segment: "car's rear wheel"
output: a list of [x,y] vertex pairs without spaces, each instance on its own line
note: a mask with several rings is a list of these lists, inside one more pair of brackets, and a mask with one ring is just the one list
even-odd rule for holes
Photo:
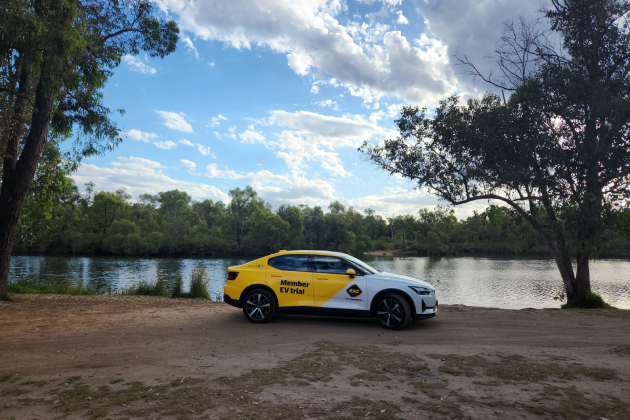
[[381,326],[388,329],[399,330],[407,326],[411,318],[411,312],[409,304],[401,295],[391,293],[393,294],[386,294],[379,297],[375,305],[376,311],[376,318]]
[[251,291],[245,296],[243,306],[243,312],[248,320],[255,323],[265,323],[270,321],[276,316],[276,306],[275,299],[272,293],[263,289],[256,289]]

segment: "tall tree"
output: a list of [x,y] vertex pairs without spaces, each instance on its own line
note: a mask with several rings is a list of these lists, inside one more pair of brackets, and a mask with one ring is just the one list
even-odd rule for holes
[[[418,188],[427,188],[454,206],[480,200],[498,200],[510,206],[536,229],[551,249],[563,280],[569,303],[596,301],[591,294],[589,258],[596,255],[609,210],[630,196],[630,26],[627,21],[630,5],[628,0],[552,0],[552,8],[544,12],[550,28],[563,42],[557,51],[548,41],[548,34],[535,25],[525,24],[520,31],[508,24],[506,34],[497,49],[497,57],[505,77],[498,79],[482,75],[472,66],[472,73],[512,93],[507,101],[489,93],[482,100],[471,100],[462,106],[456,96],[443,101],[432,118],[416,107],[404,107],[398,125],[401,137],[374,148],[366,142],[363,149],[375,164],[388,171],[417,181]],[[572,258],[577,261],[577,271],[573,271]]]
[[119,131],[109,116],[110,110],[102,105],[102,88],[125,54],[138,54],[142,49],[152,56],[163,57],[175,50],[179,30],[173,21],[165,21],[154,16],[154,2],[147,0],[4,0],[0,17],[0,103],[2,107],[0,126],[0,153],[2,157],[2,185],[0,191],[0,299],[7,300],[8,275],[13,238],[24,201],[30,189],[42,151],[49,138],[65,139],[74,133],[76,137],[72,155],[75,159],[111,149],[120,141]]
[[244,189],[237,188],[234,190],[230,190],[229,193],[231,200],[228,208],[233,218],[233,226],[238,247],[241,248],[243,232],[243,226],[249,217],[258,206],[259,202],[257,192],[249,185]]

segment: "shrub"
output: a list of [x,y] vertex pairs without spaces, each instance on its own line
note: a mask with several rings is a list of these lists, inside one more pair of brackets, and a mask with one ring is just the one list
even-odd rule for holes
[[132,286],[125,288],[121,290],[121,294],[126,295],[158,296],[168,297],[168,293],[166,292],[163,278],[159,277],[155,282],[151,282],[142,280],[138,283]]
[[210,300],[210,296],[208,291],[207,286],[210,280],[206,277],[206,267],[197,267],[193,269],[191,275],[191,280],[190,291],[187,297],[194,298],[199,298],[203,299]]
[[171,296],[173,298],[183,297],[183,295],[184,295],[182,291],[183,285],[183,281],[181,275],[178,275],[175,281],[175,283]]
[[603,301],[603,299],[599,295],[589,292],[584,295],[579,296],[570,300],[565,304],[560,307],[563,309],[584,309],[603,308],[608,309],[612,307]]
[[84,286],[83,284],[73,285],[70,280],[56,278],[42,283],[37,283],[30,280],[20,279],[17,281],[9,284],[9,293],[20,294],[55,294],[78,295],[95,295],[99,292],[94,288],[90,286]]

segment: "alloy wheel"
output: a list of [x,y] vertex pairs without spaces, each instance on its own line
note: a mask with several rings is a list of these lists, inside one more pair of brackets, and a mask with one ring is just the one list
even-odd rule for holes
[[265,294],[258,293],[250,296],[246,303],[246,310],[248,315],[252,320],[261,321],[267,317],[271,311],[271,303]]
[[404,315],[401,307],[398,302],[392,299],[384,299],[379,302],[377,309],[377,315],[382,324],[390,328],[394,328],[399,325],[402,321]]

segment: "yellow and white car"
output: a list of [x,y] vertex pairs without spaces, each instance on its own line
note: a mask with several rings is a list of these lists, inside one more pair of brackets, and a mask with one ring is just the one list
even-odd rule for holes
[[263,323],[271,321],[277,313],[294,313],[314,315],[328,315],[376,318],[383,327],[390,329],[402,329],[412,320],[424,319],[436,316],[438,303],[434,289],[430,284],[414,278],[396,274],[380,272],[367,264],[347,254],[324,251],[281,251],[274,254],[237,266],[229,267],[227,281],[224,291],[224,302],[242,309],[247,319],[255,323]]

